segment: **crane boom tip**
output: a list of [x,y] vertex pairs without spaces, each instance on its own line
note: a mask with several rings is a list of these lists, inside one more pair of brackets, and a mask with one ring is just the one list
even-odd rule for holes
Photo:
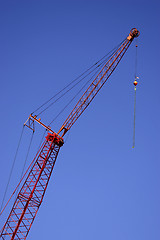
[[132,28],[130,32],[128,37],[126,38],[130,41],[131,41],[135,38],[137,38],[140,34],[140,33],[136,28]]

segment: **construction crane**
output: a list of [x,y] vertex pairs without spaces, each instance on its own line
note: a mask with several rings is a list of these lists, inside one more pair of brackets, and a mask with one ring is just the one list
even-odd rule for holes
[[88,106],[105,83],[113,72],[124,55],[132,42],[134,38],[138,37],[140,33],[136,28],[133,28],[117,50],[104,65],[98,74],[94,79],[75,106],[57,133],[51,130],[51,128],[42,123],[40,119],[37,119],[36,115],[34,116],[30,115],[25,125],[34,130],[34,123],[37,122],[48,130],[47,136],[46,136],[44,141],[35,158],[34,157],[34,162],[17,196],[7,220],[2,229],[0,234],[0,238],[5,240],[12,239],[10,240],[19,239],[26,239],[30,229],[37,214],[39,208],[43,200],[44,195],[53,169],[60,149],[64,143],[63,136],[69,131],[73,125]]

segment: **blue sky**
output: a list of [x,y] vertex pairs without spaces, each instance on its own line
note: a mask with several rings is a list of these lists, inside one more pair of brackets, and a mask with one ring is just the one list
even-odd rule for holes
[[[159,218],[160,214],[160,194],[159,190],[160,178],[159,172],[160,166],[160,150],[159,146],[160,120],[159,102],[160,104],[159,59],[160,48],[159,11],[160,5],[159,1],[88,1],[40,1],[15,1],[0,1],[0,23],[1,27],[0,48],[1,55],[0,64],[1,92],[0,96],[1,108],[1,135],[0,139],[1,149],[0,202],[2,201],[23,124],[31,113],[38,107],[116,46],[128,35],[131,28],[135,27],[141,32],[138,41],[138,65],[137,70],[139,78],[137,89],[136,124],[136,147],[132,150],[133,124],[134,92],[135,47],[136,41],[132,43],[118,67],[89,107],[75,124],[68,135],[65,143],[60,152],[43,202],[28,236],[29,239],[74,239],[78,240],[82,239],[139,240],[160,240]],[[31,132],[26,128],[19,153],[17,157],[11,180],[5,200],[7,200],[18,182],[21,174]],[[40,126],[36,126],[36,131],[30,153],[27,162],[28,166],[38,148],[43,131]],[[66,100],[58,105],[42,116],[42,122],[47,123],[52,120],[59,108],[63,106]],[[67,112],[51,126],[56,132],[67,116]],[[0,219],[0,229],[3,225],[13,203],[12,201]]]

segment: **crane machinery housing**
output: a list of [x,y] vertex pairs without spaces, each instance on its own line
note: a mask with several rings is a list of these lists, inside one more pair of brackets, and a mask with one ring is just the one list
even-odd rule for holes
[[24,240],[26,239],[30,229],[37,214],[39,208],[42,202],[53,169],[60,149],[64,143],[63,137],[71,128],[76,121],[88,106],[105,83],[113,72],[124,55],[132,42],[134,38],[138,37],[140,33],[136,28],[133,28],[117,50],[109,59],[105,64],[84,93],[75,106],[57,133],[52,130],[52,129],[41,122],[41,120],[31,114],[25,124],[25,125],[34,130],[33,126],[36,121],[48,130],[47,135],[35,158],[34,159],[33,164],[20,190],[19,191],[9,215],[2,229],[0,234],[0,238],[4,240],[18,240],[16,239]]

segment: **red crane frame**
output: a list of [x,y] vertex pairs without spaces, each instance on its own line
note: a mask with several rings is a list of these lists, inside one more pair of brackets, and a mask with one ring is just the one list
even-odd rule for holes
[[10,213],[6,222],[1,231],[0,236],[3,240],[12,240],[16,239],[25,240],[28,234],[43,199],[48,183],[56,161],[60,147],[63,145],[63,138],[62,138],[84,111],[91,102],[107,80],[115,69],[127,50],[134,38],[139,36],[139,32],[137,29],[133,28],[130,32],[129,36],[127,37],[118,49],[111,57],[96,77],[82,96],[58,132],[59,133],[54,133],[51,129],[43,124],[37,119],[30,114],[29,120],[33,120],[31,122],[32,125],[36,121],[38,122],[51,132],[47,135],[45,140],[33,165],[25,181],[18,194]]

